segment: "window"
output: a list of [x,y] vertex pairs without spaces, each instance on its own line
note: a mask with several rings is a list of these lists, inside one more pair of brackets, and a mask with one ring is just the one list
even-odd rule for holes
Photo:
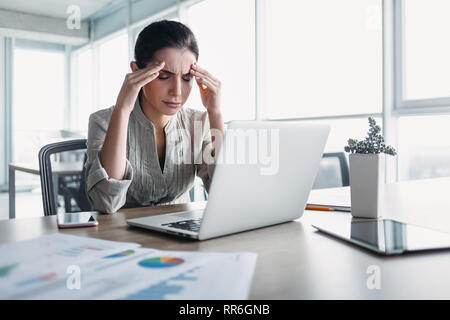
[[96,110],[94,107],[94,79],[93,56],[93,51],[90,47],[77,54],[72,56],[72,77],[73,75],[72,83],[73,83],[72,87],[73,91],[72,97],[71,118],[70,116],[71,125],[71,129],[77,131],[82,131],[87,133],[89,115]]
[[[397,41],[400,45],[396,54],[397,69],[396,86],[398,90],[396,94],[396,109],[404,108],[398,114],[398,174],[398,180],[409,180],[450,176],[450,144],[447,138],[449,134],[448,125],[450,118],[449,114],[439,116],[427,114],[430,107],[434,107],[434,111],[440,111],[447,114],[450,103],[450,90],[448,84],[450,80],[450,63],[448,57],[450,53],[450,45],[446,39],[450,24],[448,17],[450,13],[450,3],[445,0],[433,0],[427,1],[413,0],[403,1],[396,2],[396,17],[399,21],[396,33],[398,37]],[[401,113],[408,112],[407,116]]]
[[[400,0],[396,1],[370,0],[202,0],[179,3],[178,13],[182,22],[188,24],[197,38],[200,50],[199,65],[209,71],[222,82],[222,110],[225,121],[237,119],[252,120],[256,117],[255,95],[262,100],[257,113],[263,118],[274,119],[308,118],[308,121],[331,124],[331,131],[325,152],[342,152],[348,138],[364,138],[368,128],[367,115],[375,115],[378,124],[382,126],[383,80],[383,55],[388,58],[385,67],[387,84],[393,85],[386,93],[387,101],[391,100],[390,91],[394,93],[395,109],[387,118],[400,125],[390,130],[392,140],[397,140],[398,176],[400,180],[450,175],[445,161],[449,152],[450,145],[443,137],[448,135],[445,129],[450,116],[437,117],[427,115],[430,106],[441,107],[443,112],[448,112],[450,104],[450,45],[446,40],[446,30],[450,30],[450,2],[446,0]],[[123,30],[111,37],[94,42],[90,47],[75,53],[72,81],[71,130],[87,130],[89,114],[99,109],[111,107],[115,102],[126,73],[130,72],[128,52],[128,35],[134,39],[149,22],[129,30]],[[194,86],[186,107],[203,110],[198,88]],[[388,39],[393,38],[398,45],[394,49],[387,44],[383,53],[383,24]],[[62,108],[52,112],[55,120],[63,117]],[[382,22],[383,3],[389,4],[383,9],[390,15]],[[395,56],[394,70],[389,70],[392,52]],[[27,98],[15,93],[15,104]],[[59,83],[49,86],[55,91],[63,82],[60,74]],[[60,89],[56,95],[46,94],[54,99],[65,90]],[[166,18],[177,20],[172,11]],[[48,128],[54,125],[62,121],[52,121]],[[16,92],[24,92],[19,87],[15,84]],[[53,66],[59,63],[57,58],[52,60]],[[257,93],[255,83],[263,89]],[[14,143],[16,149],[27,148]],[[418,108],[397,110],[409,106]],[[21,138],[25,146],[27,138]],[[16,57],[16,64],[22,60]]]
[[[60,130],[64,130],[64,109],[65,101],[64,97],[65,69],[65,56],[63,52],[16,47],[14,48],[13,85],[13,144],[13,163],[38,164],[38,153],[41,147],[56,138],[60,137]],[[39,183],[39,177],[35,176],[31,178],[29,174],[18,174],[16,178],[16,185]]]
[[402,77],[404,85],[402,94],[404,100],[424,99],[450,97],[450,43],[447,39],[450,28],[450,1],[446,0],[408,0],[402,2],[403,8],[403,39],[404,49],[403,56],[404,60]]
[[[360,140],[365,138],[369,129],[369,124],[367,118],[358,118],[354,119],[344,119],[322,120],[317,120],[307,121],[316,124],[325,124],[330,125],[330,131],[324,153],[325,152],[327,153],[334,152],[344,152],[344,148],[347,144],[348,139],[352,138]],[[380,117],[374,117],[378,125],[382,128],[382,121]]]
[[382,109],[382,26],[381,22],[382,0],[267,0],[266,18],[266,64],[267,75],[266,86],[266,114],[268,118],[294,118],[339,115],[380,113]]
[[101,43],[80,50],[72,55],[72,67],[71,124],[71,130],[80,131],[87,134],[89,117],[91,113],[101,109],[108,108],[114,105],[127,73],[132,72],[129,65],[128,48],[128,37],[127,33],[123,33]]
[[399,148],[398,152],[399,170],[399,180],[421,179],[450,176],[450,142],[448,138],[450,135],[450,129],[448,124],[450,123],[450,115],[445,116],[417,116],[403,117],[399,119]]
[[[200,53],[199,58],[199,66],[207,70],[222,82],[222,113],[225,121],[236,119],[247,120],[255,118],[255,31],[254,0],[229,0],[225,1],[215,0],[206,0],[192,6],[188,10],[188,23],[197,39]],[[186,106],[198,109],[205,110],[202,105],[198,88],[194,87]]]
[[99,45],[98,52],[98,64],[99,94],[97,103],[95,106],[96,110],[101,109],[108,108],[114,105],[124,80],[126,74],[131,72],[129,64],[130,63],[128,55],[128,37],[127,32],[106,41]]

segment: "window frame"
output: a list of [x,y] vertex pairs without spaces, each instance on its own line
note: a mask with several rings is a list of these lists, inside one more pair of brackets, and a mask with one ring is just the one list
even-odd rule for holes
[[[450,114],[450,97],[418,100],[406,100],[402,99],[403,87],[403,36],[403,0],[381,0],[382,12],[382,83],[382,112],[373,114],[360,113],[335,116],[325,116],[305,118],[267,119],[265,105],[265,92],[267,87],[264,68],[265,56],[265,24],[266,4],[268,0],[254,0],[255,16],[255,106],[255,120],[284,121],[306,121],[310,120],[365,119],[369,116],[381,116],[383,132],[386,142],[398,148],[398,137],[399,133],[398,120],[404,116],[417,115]],[[130,46],[134,45],[140,27],[157,19],[177,17],[183,23],[188,23],[185,13],[189,7],[204,0],[187,0],[178,2],[177,6],[172,7],[134,23],[128,27]],[[396,156],[394,163],[386,162],[386,182],[394,182],[399,181],[398,172],[399,162]],[[129,47],[131,59],[133,50]]]
[[0,104],[0,110],[2,113],[1,119],[4,124],[4,128],[0,134],[0,138],[2,138],[2,143],[3,155],[0,161],[1,168],[0,181],[0,190],[4,191],[8,190],[9,186],[8,164],[12,162],[12,106],[13,90],[12,86],[13,76],[13,67],[14,55],[13,55],[15,39],[10,37],[0,37],[2,43],[0,57],[4,63],[2,69],[4,72],[4,86],[1,91],[3,99]]
[[[254,0],[255,16],[255,106],[255,120],[286,121],[322,120],[366,118],[370,115],[382,117],[383,132],[386,142],[398,148],[398,139],[399,129],[397,123],[402,116],[419,115],[450,114],[450,97],[443,97],[431,99],[407,100],[403,99],[404,43],[404,0],[382,0],[382,23],[383,45],[382,49],[383,61],[383,82],[382,87],[383,101],[382,112],[375,114],[354,114],[305,118],[267,119],[265,112],[265,85],[264,55],[265,39],[264,35],[266,7],[267,0]],[[69,74],[67,78],[70,83],[68,93],[70,101],[68,113],[74,105],[73,100],[76,95],[73,78],[76,73],[76,56],[83,51],[89,49],[93,49],[93,72],[94,86],[98,86],[98,49],[98,45],[121,32],[128,32],[129,54],[130,62],[133,58],[133,47],[140,29],[144,25],[156,20],[164,18],[171,19],[176,18],[183,23],[187,23],[186,10],[191,6],[204,0],[188,0],[176,2],[177,4],[155,14],[150,15],[144,19],[132,22],[129,1],[128,6],[126,27],[99,39],[94,39],[94,25],[91,21],[90,42],[80,47],[66,49]],[[4,160],[1,168],[5,176],[0,183],[7,187],[7,165],[11,160],[12,124],[11,110],[12,96],[12,78],[11,67],[7,62],[12,63],[13,59],[12,55],[15,39],[5,37],[5,52],[2,58],[6,62],[4,110],[5,126],[4,132],[5,146]],[[387,168],[386,181],[392,182],[398,181],[398,158],[396,158],[395,165]],[[98,100],[98,94],[96,89],[94,88],[93,106]]]
[[[263,46],[264,40],[263,41],[264,33],[259,31],[264,20],[261,18],[265,13],[265,6],[266,0],[253,0],[254,27],[254,43],[253,47],[254,61],[253,66],[254,70],[252,79],[255,83],[251,90],[253,91],[251,96],[252,102],[252,108],[248,108],[254,114],[250,117],[240,118],[224,121],[226,125],[232,121],[246,121],[263,120],[263,107],[261,106],[264,99],[264,89],[258,91],[258,86],[264,87],[264,83],[259,79],[265,79],[262,76],[264,68],[263,63],[263,55],[262,57],[263,50],[258,50],[258,45]],[[195,5],[208,0],[188,0],[179,4],[178,12],[178,17],[179,21],[189,26],[189,8]],[[258,20],[258,10],[261,15]]]
[[399,115],[409,115],[441,113],[450,113],[450,97],[445,97],[422,99],[405,99],[404,97],[405,53],[405,40],[404,36],[405,26],[405,21],[404,0],[394,0],[394,22],[393,27],[395,58],[394,87],[394,114]]
[[[4,190],[9,189],[9,171],[8,164],[13,163],[14,153],[13,138],[14,140],[14,115],[15,111],[14,104],[14,71],[15,49],[34,49],[46,52],[54,52],[61,53],[64,57],[64,64],[63,77],[64,81],[63,122],[63,129],[69,129],[68,122],[70,115],[70,45],[38,41],[19,38],[11,38],[5,37],[5,56],[6,60],[5,85],[5,144],[6,149],[4,169],[6,174],[5,179],[6,184],[0,184],[0,190]],[[17,177],[16,176],[16,188],[25,191],[29,191],[39,186],[35,184],[17,185]]]

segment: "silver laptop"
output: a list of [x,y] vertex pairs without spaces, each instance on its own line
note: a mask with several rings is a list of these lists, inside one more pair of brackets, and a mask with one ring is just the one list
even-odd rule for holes
[[296,122],[242,121],[234,121],[229,124],[216,162],[215,169],[209,192],[208,202],[204,210],[187,211],[126,220],[129,225],[201,240],[207,239],[286,222],[300,218],[303,212],[317,173],[329,132],[329,125],[303,124]]

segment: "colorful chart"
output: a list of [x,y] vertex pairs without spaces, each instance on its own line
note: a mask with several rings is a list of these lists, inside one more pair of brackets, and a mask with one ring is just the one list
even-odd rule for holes
[[139,266],[147,268],[164,268],[173,267],[181,264],[185,261],[184,260],[180,258],[170,257],[153,257],[155,258],[151,258],[143,260],[138,263]]
[[126,257],[131,255],[135,253],[135,251],[133,250],[129,250],[125,251],[115,254],[104,257],[104,259],[111,258],[117,258]]
[[102,251],[105,249],[88,246],[79,246],[81,247],[67,248],[60,252],[58,252],[59,255],[68,256],[77,257],[83,254],[87,251]]
[[9,275],[13,269],[17,267],[20,264],[11,264],[6,266],[0,267],[0,277],[5,277]]
[[[129,300],[163,300],[168,299],[168,296],[171,296],[178,300],[177,296],[186,289],[186,287],[194,285],[198,281],[198,277],[194,277],[193,273],[201,267],[196,267],[192,269],[177,275],[167,280],[150,286],[142,290],[124,297],[124,299]],[[177,281],[174,284],[173,281]]]
[[33,285],[31,284],[42,282],[51,280],[55,278],[56,278],[57,274],[54,272],[46,274],[33,278],[28,279],[17,283],[18,286],[22,286]]

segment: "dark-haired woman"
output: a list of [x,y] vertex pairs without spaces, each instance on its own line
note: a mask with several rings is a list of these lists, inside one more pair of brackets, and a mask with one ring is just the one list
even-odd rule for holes
[[[129,207],[189,202],[189,191],[196,175],[202,179],[208,191],[214,168],[214,157],[217,153],[224,130],[220,106],[221,83],[208,72],[197,65],[199,52],[195,37],[189,28],[179,22],[163,20],[151,24],[142,30],[138,37],[135,48],[135,61],[130,63],[132,72],[127,74],[117,99],[115,106],[94,113],[90,116],[88,134],[86,172],[86,191],[91,202],[96,210],[109,213],[115,212],[123,206]],[[195,81],[200,91],[202,102],[207,111],[199,111],[183,107],[192,89]]]

